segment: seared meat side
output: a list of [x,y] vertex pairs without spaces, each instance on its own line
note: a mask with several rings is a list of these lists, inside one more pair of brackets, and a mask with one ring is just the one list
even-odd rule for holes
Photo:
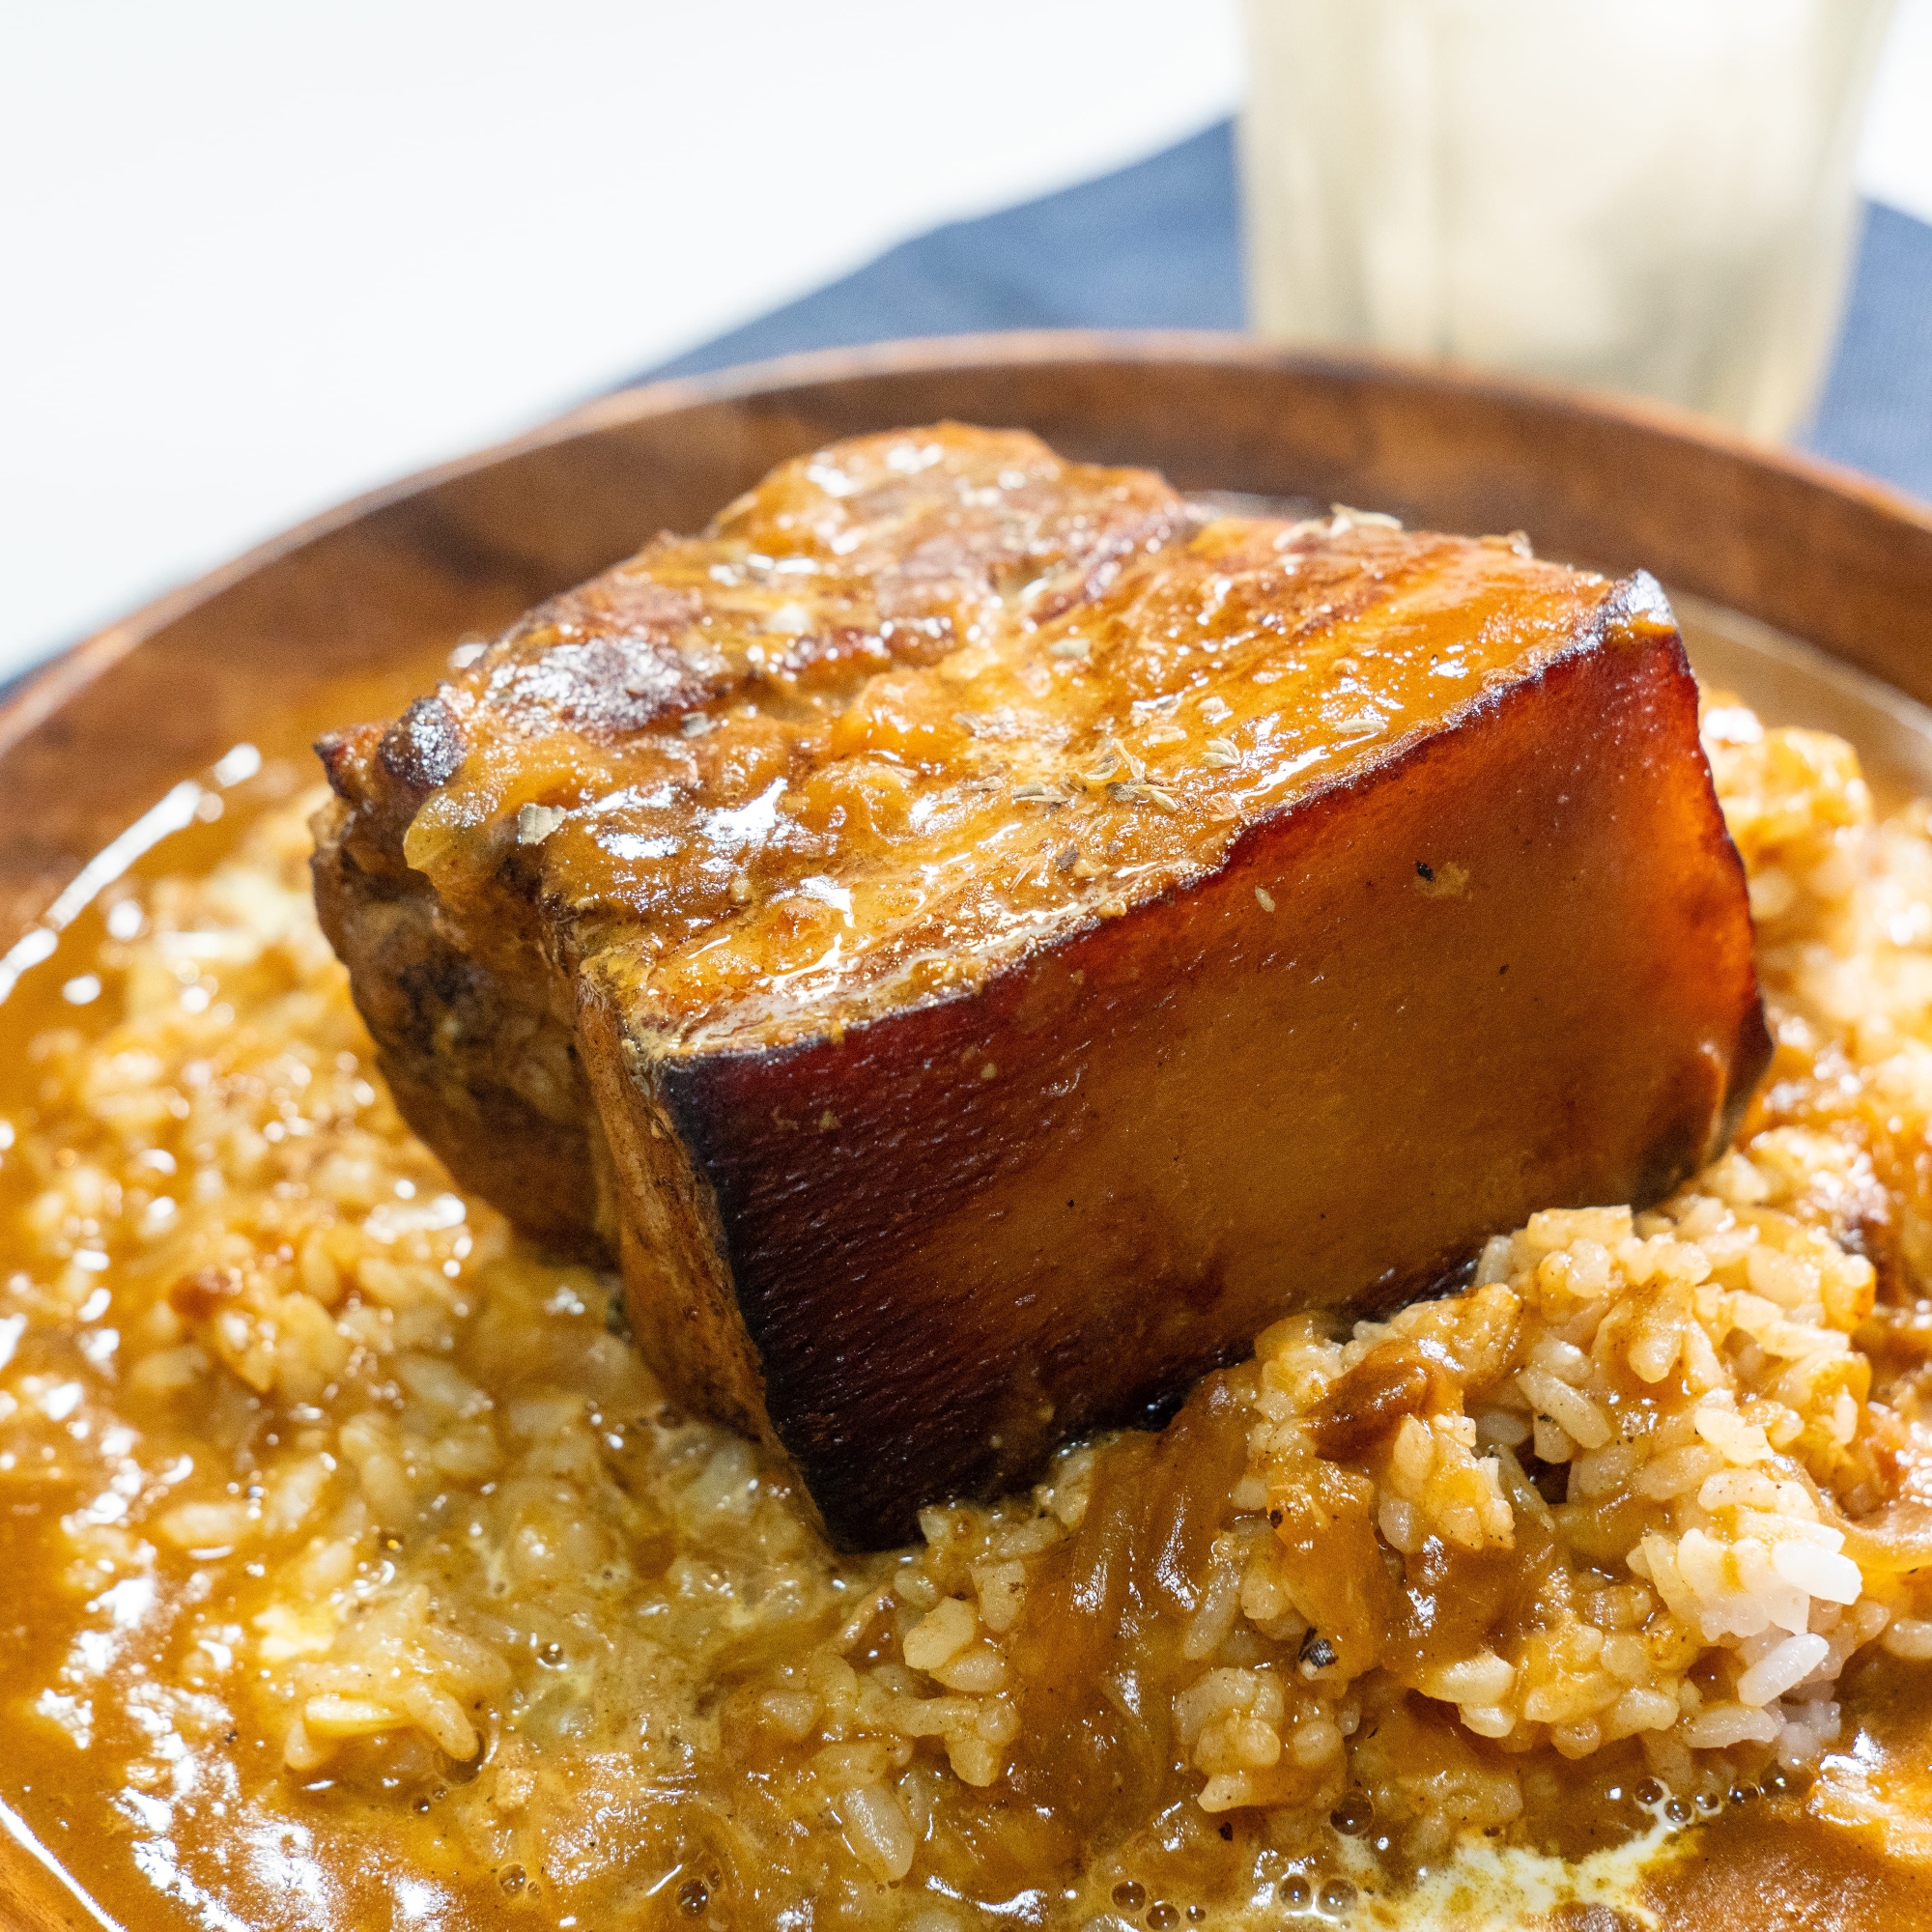
[[689,1400],[782,1447],[840,1542],[900,1541],[923,1502],[1022,1481],[1067,1434],[1148,1415],[1294,1306],[1383,1307],[1452,1279],[1487,1236],[1544,1207],[1657,1198],[1719,1142],[1767,1058],[1744,889],[1696,739],[1696,695],[1662,594],[1536,561],[1520,541],[1408,534],[1378,519],[1196,521],[1157,476],[1063,463],[1032,437],[949,426],[856,440],[782,466],[696,538],[670,537],[538,611],[393,724],[344,731],[321,748],[337,798],[318,820],[317,896],[404,1112],[464,1179],[552,1243],[620,1255],[638,1342]]

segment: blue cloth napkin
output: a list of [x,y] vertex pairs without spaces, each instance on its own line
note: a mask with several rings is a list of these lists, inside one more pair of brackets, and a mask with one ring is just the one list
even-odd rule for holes
[[[982,218],[944,226],[884,254],[853,274],[645,373],[649,377],[696,374],[805,349],[849,346],[899,337],[1045,327],[1239,328],[1245,327],[1232,124],[1224,122],[1142,162],[1089,183]],[[1870,205],[1838,352],[1805,446],[1932,499],[1932,227],[1884,206]]]

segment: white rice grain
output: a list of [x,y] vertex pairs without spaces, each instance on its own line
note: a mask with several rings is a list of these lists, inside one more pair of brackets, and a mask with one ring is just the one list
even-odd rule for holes
[[1809,1632],[1786,1637],[1739,1677],[1736,1687],[1737,1699],[1742,1705],[1759,1707],[1773,1702],[1806,1679],[1828,1656],[1831,1647],[1827,1637]]

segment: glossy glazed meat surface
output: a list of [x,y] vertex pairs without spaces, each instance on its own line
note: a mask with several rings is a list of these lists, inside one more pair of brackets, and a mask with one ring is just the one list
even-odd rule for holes
[[[944,827],[970,847],[977,789],[957,694],[920,745],[894,741],[886,712],[862,714],[881,738],[874,756],[851,756],[856,697],[892,698],[891,669],[917,673],[1012,626],[1050,621],[1113,582],[1128,559],[1159,549],[1189,526],[1181,502],[1155,475],[1064,465],[1033,438],[956,429],[878,439],[785,466],[695,538],[661,536],[630,562],[545,605],[398,722],[342,732],[321,748],[343,805],[325,829],[317,895],[410,1119],[524,1226],[571,1248],[615,1247],[616,1230],[597,1129],[574,1044],[578,976],[591,958],[637,976],[663,962],[666,994],[702,959],[682,1006],[703,999],[703,978],[782,997],[788,974],[818,956],[835,912],[814,885],[840,857],[863,864],[907,831],[914,787],[941,795]],[[775,805],[787,783],[829,766],[812,794]],[[810,994],[792,1000],[791,1033],[817,1025]],[[727,932],[738,950],[721,960],[712,942]],[[938,831],[929,803],[915,836]]]
[[944,426],[850,442],[784,466],[696,539],[660,538],[630,562],[542,609],[392,725],[342,733],[324,748],[337,801],[320,824],[317,895],[404,1111],[466,1180],[556,1244],[621,1252],[639,1343],[695,1402],[788,1452],[837,1538],[866,1546],[903,1538],[921,1502],[1022,1481],[1067,1433],[1146,1414],[1300,1304],[1389,1305],[1450,1278],[1488,1235],[1545,1206],[1656,1199],[1717,1145],[1765,1058],[1744,888],[1696,741],[1695,694],[1661,596],[1535,560],[1519,541],[1414,534],[1346,513],[1315,525],[1196,520],[1155,476],[1063,464],[1033,438]]

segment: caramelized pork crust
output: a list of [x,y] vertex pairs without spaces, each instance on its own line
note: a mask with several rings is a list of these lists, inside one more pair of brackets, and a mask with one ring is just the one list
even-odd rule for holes
[[465,1180],[554,1243],[620,1252],[639,1343],[694,1401],[787,1450],[840,1541],[897,1541],[923,1500],[1022,1481],[1067,1433],[1146,1413],[1297,1304],[1386,1305],[1449,1278],[1486,1236],[1541,1207],[1659,1197],[1714,1146],[1765,1058],[1743,883],[1695,738],[1695,692],[1657,586],[1610,582],[1536,560],[1520,541],[1409,534],[1379,519],[1196,521],[1157,476],[1063,463],[1032,437],[946,426],[854,440],[785,465],[696,538],[660,537],[629,563],[542,608],[390,726],[344,732],[322,747],[337,800],[318,823],[317,897],[405,1113]]
[[[318,823],[317,898],[405,1114],[464,1179],[536,1235],[573,1252],[615,1252],[618,1231],[600,1133],[576,1044],[576,981],[585,962],[618,946],[637,963],[700,949],[722,929],[753,935],[775,895],[780,925],[795,924],[800,882],[870,830],[868,806],[888,807],[919,773],[895,756],[840,762],[852,798],[819,797],[814,824],[770,808],[787,783],[827,763],[838,720],[882,672],[921,668],[1065,614],[1108,589],[1130,560],[1158,553],[1190,526],[1179,498],[1154,474],[1064,464],[1033,437],[945,426],[916,437],[875,437],[783,466],[694,538],[662,534],[632,560],[547,603],[392,724],[346,729],[318,747],[340,803]],[[968,726],[949,717],[948,740],[964,742]]]

